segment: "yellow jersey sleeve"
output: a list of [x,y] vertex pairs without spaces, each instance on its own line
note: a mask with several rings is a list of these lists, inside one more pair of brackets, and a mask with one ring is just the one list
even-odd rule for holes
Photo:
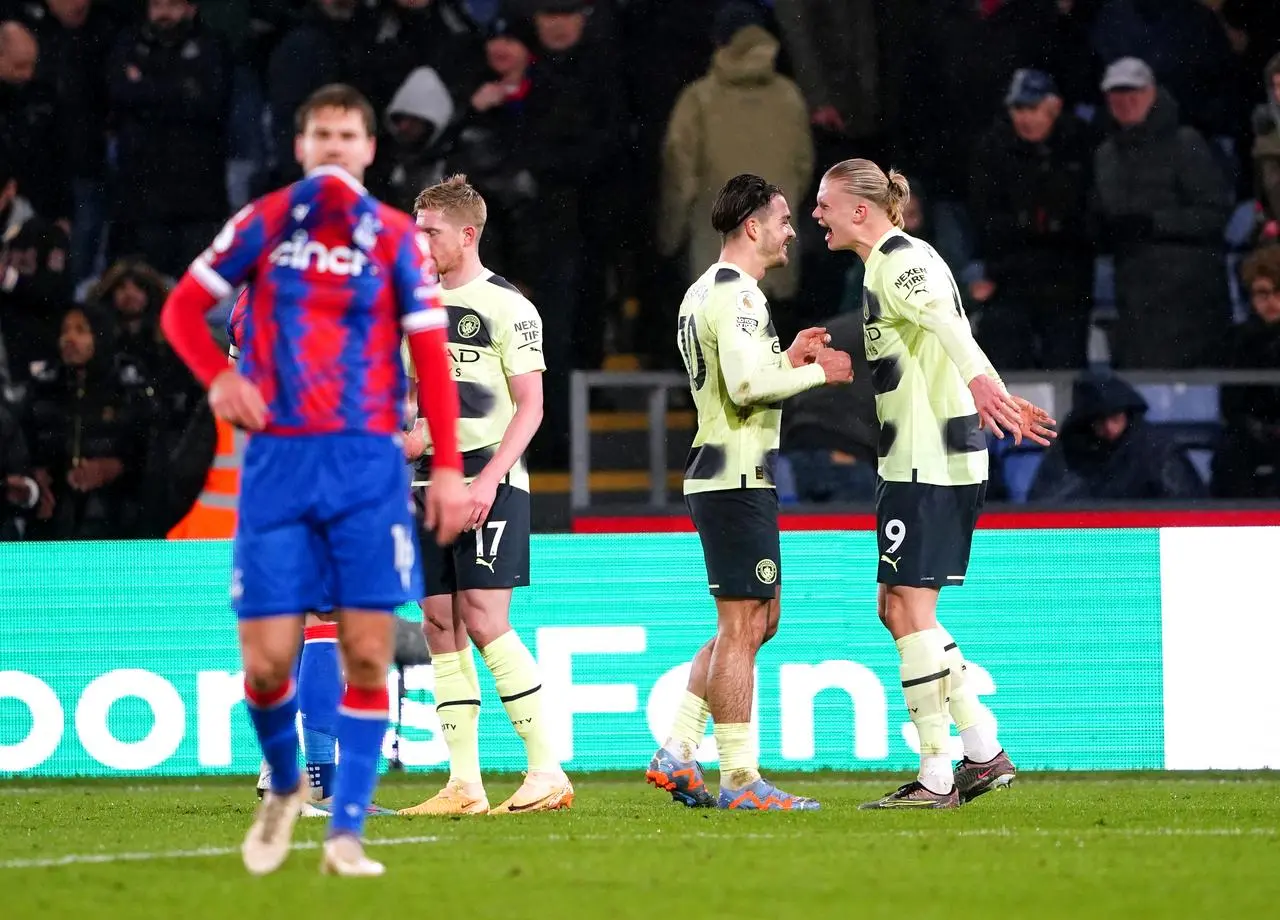
[[541,319],[535,306],[523,297],[511,298],[511,308],[509,314],[496,331],[499,338],[498,342],[504,373],[507,378],[529,373],[546,371],[544,354]]

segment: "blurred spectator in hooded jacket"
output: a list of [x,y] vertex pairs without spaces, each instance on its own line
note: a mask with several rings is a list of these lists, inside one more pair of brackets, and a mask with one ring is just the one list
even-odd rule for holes
[[[717,49],[709,73],[684,90],[677,102],[668,125],[665,146],[659,245],[668,256],[687,246],[689,281],[696,279],[718,256],[722,241],[707,219],[716,193],[733,176],[744,173],[760,175],[783,189],[793,213],[804,213],[804,198],[813,177],[814,155],[808,107],[796,83],[775,71],[780,44],[763,26],[760,10],[748,0],[729,0],[716,17],[712,32]],[[800,286],[799,252],[793,246],[788,264],[769,273],[760,286],[771,299],[786,301],[794,298]]]
[[1202,497],[1206,492],[1198,473],[1179,446],[1170,438],[1146,422],[1147,402],[1131,385],[1117,376],[1086,373],[1073,386],[1072,407],[1058,437],[1039,466],[1028,497],[1031,502],[1063,503],[1117,500],[1182,500]]
[[378,190],[378,197],[406,213],[412,214],[414,202],[420,190],[444,178],[444,158],[447,151],[448,130],[454,114],[454,106],[449,91],[435,70],[422,66],[411,72],[392,99],[385,116],[389,139],[379,149],[379,163],[375,174],[384,173],[385,179],[370,178],[370,187]]

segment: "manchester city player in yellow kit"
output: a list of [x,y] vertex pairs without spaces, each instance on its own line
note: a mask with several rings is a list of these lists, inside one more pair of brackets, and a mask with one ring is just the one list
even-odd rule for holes
[[[903,209],[909,197],[909,182],[898,172],[885,173],[872,161],[856,159],[838,163],[824,175],[813,215],[826,230],[829,250],[854,250],[864,262],[864,335],[880,425],[877,501],[879,616],[898,644],[905,701],[920,738],[921,767],[917,779],[862,808],[950,808],[1007,785],[1014,779],[1015,767],[997,740],[995,719],[966,681],[963,654],[935,616],[940,588],[962,585],[988,476],[988,456],[983,429],[1047,445],[1055,423],[1042,409],[1010,394],[973,337],[952,273],[930,245],[903,232]],[[952,719],[960,732],[965,755],[956,769],[947,752]]]
[[[717,635],[699,651],[669,739],[652,759],[645,778],[684,805],[735,809],[814,810],[818,802],[782,791],[761,776],[750,730],[756,653],[778,628],[781,569],[777,497],[771,468],[780,442],[781,400],[817,386],[850,382],[852,374],[849,354],[824,347],[829,339],[824,329],[805,329],[785,353],[781,349],[767,303],[757,284],[769,269],[787,264],[787,247],[794,238],[790,210],[780,189],[755,176],[739,175],[724,185],[712,207],[712,225],[724,238],[720,257],[688,291],[679,312],[678,339],[698,415],[698,427],[685,471],[684,495],[703,547],[710,592],[716,599]],[[712,716],[720,761],[720,792],[718,803],[707,791],[695,753],[704,735],[708,713]]]
[[[538,311],[512,284],[482,266],[477,248],[488,216],[484,200],[463,176],[455,176],[422,191],[415,205],[418,226],[428,236],[441,277],[443,301],[449,317],[448,344],[461,407],[458,441],[474,510],[463,533],[453,545],[443,548],[425,536],[421,541],[425,585],[424,630],[432,656],[437,709],[450,755],[450,780],[436,796],[400,813],[438,815],[513,814],[570,808],[575,793],[562,768],[543,709],[543,695],[536,661],[509,623],[512,589],[530,584],[530,478],[522,458],[542,419],[543,334]],[[470,642],[478,648],[514,728],[526,746],[529,767],[523,784],[510,798],[490,810],[480,771],[477,727],[481,694]],[[420,423],[405,447],[411,457],[423,453],[414,486],[429,486],[431,446]]]

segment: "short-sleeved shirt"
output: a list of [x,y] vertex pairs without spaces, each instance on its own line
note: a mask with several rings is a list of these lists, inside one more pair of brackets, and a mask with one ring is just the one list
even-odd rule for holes
[[[458,387],[460,406],[458,440],[467,479],[478,474],[501,441],[517,409],[508,382],[511,377],[547,370],[543,351],[541,318],[535,306],[504,278],[487,270],[460,288],[443,289],[441,294],[448,317],[447,335],[452,372]],[[515,487],[529,491],[528,471],[521,460],[511,471],[509,481]],[[410,375],[417,377],[405,345],[401,354]],[[429,470],[429,456],[420,467],[416,481],[424,482]]]
[[259,388],[268,406],[267,434],[296,435],[351,433],[394,435],[402,430],[405,379],[398,355],[402,333],[443,326],[446,315],[435,303],[438,287],[427,241],[408,216],[377,201],[350,175],[335,167],[320,167],[296,183],[258,199],[235,215],[191,266],[191,274],[213,297],[226,298],[239,283],[249,283],[234,339],[239,351],[239,370]]

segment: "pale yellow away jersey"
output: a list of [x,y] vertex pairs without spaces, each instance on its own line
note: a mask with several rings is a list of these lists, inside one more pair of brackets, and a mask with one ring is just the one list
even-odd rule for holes
[[996,374],[973,337],[956,284],[948,266],[930,245],[895,228],[878,241],[866,262],[863,298],[866,354],[870,365],[880,426],[879,474],[884,480],[954,486],[982,483],[988,476],[988,449],[967,383],[980,373]]
[[774,488],[772,465],[779,446],[783,399],[826,382],[823,370],[814,364],[793,368],[781,349],[766,301],[754,279],[732,263],[714,263],[687,291],[679,312],[677,341],[689,378],[699,423],[685,469],[684,494],[744,488]]
[[[450,362],[459,393],[458,446],[463,455],[464,473],[468,480],[478,475],[501,441],[516,410],[507,379],[524,374],[545,371],[541,321],[536,308],[507,280],[485,269],[479,277],[459,287],[440,291],[450,320],[447,330]],[[530,488],[527,469],[522,459],[510,472],[509,484],[526,491]],[[428,432],[428,456],[418,465],[414,484],[426,483],[429,470],[430,441]],[[417,379],[405,341],[402,348],[407,374]]]

